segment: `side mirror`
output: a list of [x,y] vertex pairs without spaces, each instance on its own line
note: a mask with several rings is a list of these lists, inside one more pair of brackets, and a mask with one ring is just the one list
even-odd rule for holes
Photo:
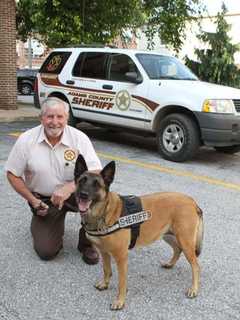
[[142,77],[135,72],[127,72],[126,74],[125,72],[126,79],[130,82],[138,84],[141,84],[143,81]]

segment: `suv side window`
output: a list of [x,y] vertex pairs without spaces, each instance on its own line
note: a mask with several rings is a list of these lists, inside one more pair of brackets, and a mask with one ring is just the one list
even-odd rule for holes
[[126,82],[130,82],[127,80],[126,73],[129,72],[135,72],[139,75],[140,75],[138,70],[135,64],[130,57],[124,54],[112,54],[110,58],[109,73],[109,80]]
[[106,63],[108,54],[100,52],[89,52],[85,53],[81,53],[78,58],[75,64],[72,72],[73,76],[90,78],[99,79],[106,79]]
[[71,54],[71,52],[61,52],[55,51],[57,52],[52,52],[43,64],[39,72],[42,73],[60,74],[64,66]]

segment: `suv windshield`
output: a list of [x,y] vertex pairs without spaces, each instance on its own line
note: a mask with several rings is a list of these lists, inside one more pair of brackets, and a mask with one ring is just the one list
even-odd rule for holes
[[155,79],[190,80],[198,80],[198,78],[184,65],[175,58],[170,56],[157,55],[153,54],[136,54],[137,57],[150,79]]

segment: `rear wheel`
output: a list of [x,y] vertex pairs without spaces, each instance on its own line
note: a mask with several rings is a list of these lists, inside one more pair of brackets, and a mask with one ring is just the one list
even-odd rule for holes
[[166,116],[160,123],[159,128],[157,134],[157,139],[158,149],[161,156],[165,159],[172,161],[178,162],[182,162],[190,159],[194,156],[198,149],[200,145],[200,141],[199,130],[195,122],[189,117],[185,115],[176,113]]
[[68,124],[73,127],[77,127],[76,126],[78,122],[79,124],[80,120],[73,116],[73,115],[70,105],[69,107],[69,115]]
[[24,95],[31,95],[31,94],[33,90],[33,87],[29,84],[25,83],[21,85],[21,93]]
[[233,146],[228,146],[218,147],[214,147],[217,152],[225,153],[229,154],[233,154],[239,152],[240,150],[240,145],[235,145]]

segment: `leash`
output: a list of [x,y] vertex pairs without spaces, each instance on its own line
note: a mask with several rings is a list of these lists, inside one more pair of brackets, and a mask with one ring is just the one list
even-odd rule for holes
[[[72,199],[75,199],[74,194],[70,194],[72,195],[67,199],[64,202],[63,207],[67,207],[65,208],[72,210],[74,212],[78,212],[78,208],[77,205],[74,205],[71,203],[75,201]],[[55,205],[54,206],[50,200],[52,198],[49,196],[45,196],[38,193],[33,193],[34,195],[35,196],[43,202],[49,205],[58,209]],[[34,208],[29,204],[32,210],[36,211],[37,209],[38,208]]]

